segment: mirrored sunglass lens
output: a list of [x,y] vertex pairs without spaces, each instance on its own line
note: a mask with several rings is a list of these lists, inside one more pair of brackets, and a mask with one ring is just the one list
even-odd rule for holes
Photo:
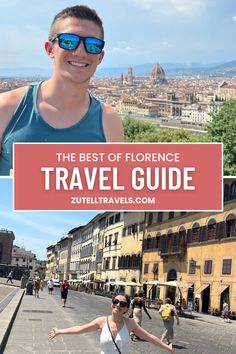
[[59,41],[59,45],[62,49],[71,50],[75,50],[78,46],[80,38],[78,36],[66,34],[61,34],[63,35],[59,35],[58,39]]
[[100,54],[103,48],[103,41],[100,40],[95,38],[86,38],[85,41],[86,50],[90,53],[93,54]]
[[123,301],[120,301],[120,306],[122,307],[126,307],[127,306],[127,302]]

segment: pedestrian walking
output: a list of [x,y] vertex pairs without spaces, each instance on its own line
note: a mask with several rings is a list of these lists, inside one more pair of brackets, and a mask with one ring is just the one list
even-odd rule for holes
[[11,284],[13,284],[12,278],[13,274],[13,273],[11,270],[8,275],[6,283],[8,283],[10,280]]
[[225,300],[223,304],[222,311],[222,318],[223,318],[225,322],[230,322],[229,315],[229,306],[226,300]]
[[35,297],[39,298],[40,282],[40,278],[37,276],[36,276],[33,281],[33,286],[35,298],[37,298]]
[[165,329],[165,330],[162,335],[161,341],[170,344],[171,342],[170,340],[174,338],[174,317],[176,317],[177,325],[179,325],[179,318],[175,307],[172,303],[171,299],[170,298],[166,298],[165,300],[165,304],[161,306],[159,312],[162,318]]
[[69,287],[69,282],[65,279],[61,284],[60,288],[61,290],[61,295],[62,307],[65,307],[67,299]]
[[44,279],[40,279],[40,288],[42,292],[44,288]]
[[[133,316],[134,321],[140,326],[141,326],[142,320],[142,309],[143,309],[151,321],[151,317],[145,305],[144,292],[139,292],[137,296],[135,297],[134,298],[132,302],[132,307],[131,316]],[[135,336],[132,332],[131,334],[131,339],[139,339],[139,337]]]
[[52,294],[53,292],[54,283],[52,279],[49,279],[47,283],[48,289],[48,294]]
[[125,313],[127,313],[130,305],[130,301],[129,296],[122,294],[112,297],[111,311],[111,315],[99,317],[87,324],[63,329],[53,328],[49,333],[49,339],[52,339],[59,335],[68,334],[82,334],[99,330],[101,330],[100,340],[101,354],[111,354],[116,353],[129,354],[131,341],[129,333],[133,332],[136,335],[144,340],[149,342],[156,346],[166,349],[170,353],[174,353],[173,351],[172,344],[168,345],[164,343],[158,338],[145,330],[136,323],[133,319],[124,317]]

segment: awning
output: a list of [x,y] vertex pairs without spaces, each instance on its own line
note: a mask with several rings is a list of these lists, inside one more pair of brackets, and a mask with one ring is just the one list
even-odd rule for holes
[[90,275],[94,274],[94,272],[90,272],[88,273],[78,277],[78,280],[83,279],[90,276]]
[[219,287],[213,291],[212,294],[213,295],[218,296],[225,290],[230,286],[228,285],[219,285],[221,286],[217,286]]
[[149,281],[143,284],[159,286],[168,286],[180,288],[188,288],[192,287],[193,284],[192,283],[190,284],[185,282],[179,281],[169,281],[163,282],[165,281],[152,280],[154,281]]
[[203,284],[196,290],[196,294],[199,294],[210,285],[208,282],[207,284]]
[[139,283],[137,283],[130,281],[126,282],[124,281],[111,281],[107,283],[105,283],[109,285],[124,286],[135,286],[140,287],[143,286]]

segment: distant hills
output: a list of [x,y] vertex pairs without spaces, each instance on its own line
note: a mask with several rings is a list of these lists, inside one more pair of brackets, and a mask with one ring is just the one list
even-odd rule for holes
[[[165,70],[166,76],[199,75],[214,76],[236,76],[236,60],[225,63],[213,64],[189,63],[160,63],[164,70]],[[21,78],[24,77],[49,77],[53,71],[49,68],[42,68],[38,67],[34,68],[29,68],[16,68],[12,69],[6,68],[0,68],[0,77],[4,78],[9,77]],[[98,68],[96,75],[98,77],[118,77],[122,74],[126,75],[129,67],[114,67],[112,68]],[[151,70],[156,63],[148,63],[145,64],[133,66],[133,72],[134,76],[149,76]]]
[[[159,63],[165,71],[166,76],[190,75],[223,76],[236,76],[236,60],[231,62],[216,64],[211,64],[189,63]],[[127,75],[127,67],[105,68],[98,69],[96,75],[100,77],[116,77],[122,74]],[[149,76],[151,70],[156,63],[149,63],[147,64],[133,66],[133,72],[134,76]]]

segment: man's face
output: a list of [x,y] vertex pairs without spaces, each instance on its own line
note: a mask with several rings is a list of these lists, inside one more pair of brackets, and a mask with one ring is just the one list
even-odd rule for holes
[[[54,59],[55,75],[63,78],[64,79],[68,79],[80,84],[89,82],[97,67],[101,62],[104,55],[104,50],[99,54],[94,55],[86,52],[84,46],[83,42],[81,42],[76,50],[65,50],[60,48],[56,40],[54,43],[46,42],[45,47],[49,56]],[[100,28],[94,22],[87,20],[79,20],[72,17],[71,17],[57,21],[55,25],[56,33],[71,33],[86,37],[94,37],[102,39]]]

